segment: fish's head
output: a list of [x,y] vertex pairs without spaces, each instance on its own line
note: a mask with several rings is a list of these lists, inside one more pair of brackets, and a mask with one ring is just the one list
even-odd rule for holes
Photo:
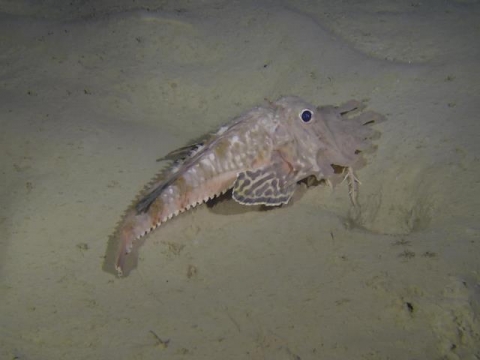
[[283,97],[276,102],[276,116],[279,122],[278,133],[282,140],[279,144],[292,162],[292,166],[297,169],[299,178],[307,176],[314,175],[319,179],[324,178],[328,179],[341,169],[350,167],[354,169],[362,164],[361,153],[371,146],[371,140],[375,133],[369,125],[382,121],[383,117],[379,114],[372,112],[357,115],[364,107],[363,103],[353,100],[339,106],[325,106],[317,107],[297,97]]
[[297,97],[291,96],[284,97],[275,102],[277,116],[284,128],[284,131],[288,132],[297,142],[310,146],[314,146],[319,140],[323,140],[325,137],[325,109],[313,105]]
[[305,163],[306,167],[308,162],[313,165],[316,160],[318,152],[325,148],[333,146],[329,137],[329,133],[325,121],[324,110],[305,101],[297,97],[290,96],[281,98],[275,103],[276,107],[276,115],[280,124],[278,131],[279,138],[284,138],[282,142],[290,144],[293,157]]

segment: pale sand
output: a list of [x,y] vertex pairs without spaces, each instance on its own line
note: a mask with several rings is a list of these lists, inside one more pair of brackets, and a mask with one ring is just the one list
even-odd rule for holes
[[[0,64],[1,262],[0,359],[480,359],[480,111],[480,3],[476,1],[361,1],[326,1],[313,4],[307,1],[228,1],[174,2],[160,6],[151,1],[70,2],[50,0],[41,7],[27,1],[0,1]],[[361,216],[354,221],[346,186],[308,188],[288,206],[263,213],[228,202],[202,207],[181,216],[154,232],[140,249],[139,267],[128,278],[119,279],[101,270],[108,238],[120,217],[137,193],[162,166],[154,160],[264,100],[292,94],[320,105],[338,104],[351,98],[368,99],[369,107],[387,115],[388,121],[377,127],[383,134],[367,166],[359,172]]]

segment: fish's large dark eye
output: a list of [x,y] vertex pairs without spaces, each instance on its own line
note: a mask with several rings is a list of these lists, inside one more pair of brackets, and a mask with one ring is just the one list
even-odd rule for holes
[[301,118],[303,122],[308,123],[312,118],[312,112],[310,110],[306,109],[300,113],[300,118]]

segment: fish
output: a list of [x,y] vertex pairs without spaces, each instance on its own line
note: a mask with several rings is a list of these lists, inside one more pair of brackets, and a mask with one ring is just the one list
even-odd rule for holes
[[243,205],[281,206],[288,203],[301,182],[310,179],[334,186],[346,179],[348,183],[350,198],[355,207],[357,203],[357,190],[359,182],[354,172],[366,165],[363,154],[377,150],[372,141],[378,139],[380,133],[371,126],[385,120],[385,116],[373,111],[365,111],[365,103],[353,99],[338,106],[315,106],[295,96],[284,96],[275,101],[268,101],[245,112],[214,132],[200,138],[193,143],[173,151],[158,160],[169,161],[169,165],[154,178],[144,189],[126,212],[110,239],[110,246],[114,252],[114,256],[106,256],[104,269],[112,269],[111,261],[118,277],[128,275],[136,266],[136,259],[129,260],[130,265],[126,266],[128,258],[134,256],[132,249],[144,242],[144,238],[163,223],[184,212],[230,191],[233,200]]

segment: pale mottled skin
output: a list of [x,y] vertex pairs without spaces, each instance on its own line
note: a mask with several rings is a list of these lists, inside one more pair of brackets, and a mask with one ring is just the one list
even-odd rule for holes
[[382,116],[373,112],[367,112],[355,117],[347,118],[347,113],[362,109],[363,105],[353,100],[339,107],[328,106],[316,107],[296,97],[285,97],[250,110],[196,144],[174,151],[166,156],[165,160],[173,160],[173,164],[163,172],[148,190],[141,194],[140,200],[127,212],[112,239],[117,249],[115,268],[119,275],[126,275],[131,269],[125,269],[125,261],[136,241],[144,236],[161,224],[180,213],[232,189],[233,198],[241,204],[250,205],[262,204],[271,206],[280,205],[288,202],[299,181],[311,176],[333,183],[343,176],[343,172],[338,173],[338,169],[346,170],[350,185],[355,186],[353,171],[364,164],[360,152],[371,147],[371,139],[375,133],[368,125],[383,120]]

